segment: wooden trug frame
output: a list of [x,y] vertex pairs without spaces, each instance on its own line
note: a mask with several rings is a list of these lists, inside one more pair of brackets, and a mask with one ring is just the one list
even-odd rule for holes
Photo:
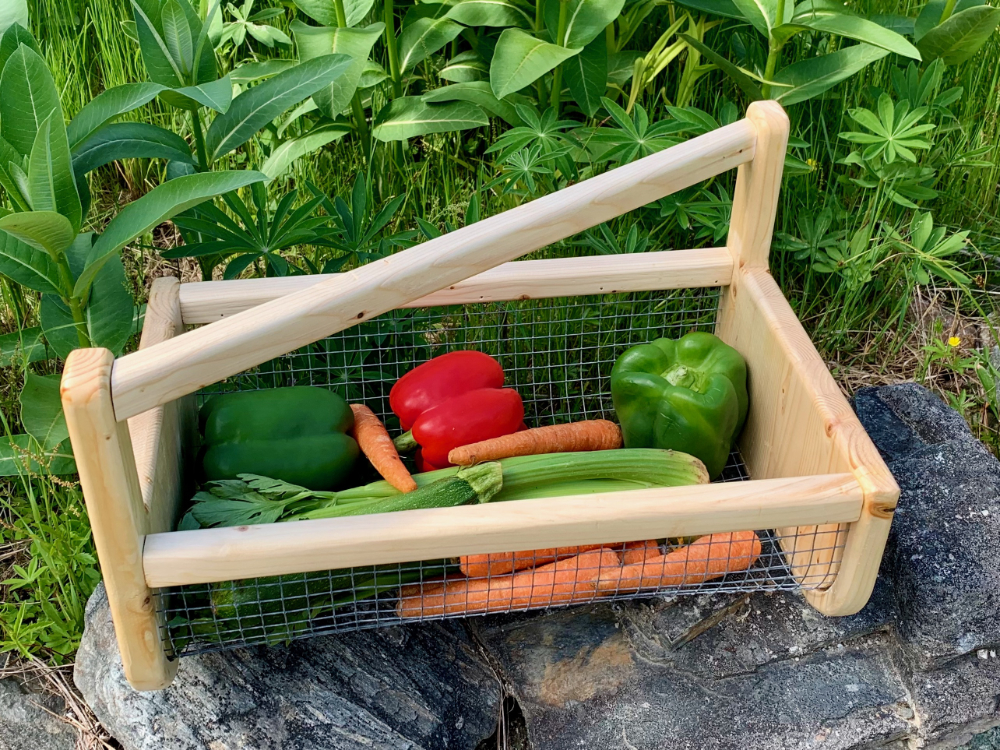
[[[870,596],[900,490],[769,273],[767,264],[788,132],[788,118],[775,102],[752,103],[744,120],[350,272],[336,275],[181,285],[173,278],[154,283],[139,351],[116,360],[104,349],[77,350],[68,358],[62,383],[62,398],[127,678],[139,690],[163,689],[173,679],[178,663],[165,657],[152,591],[162,587],[484,553],[780,527],[783,534],[799,529],[792,549],[784,549],[793,571],[825,576],[823,586],[802,593],[815,608],[829,616],[858,612]],[[193,395],[197,390],[395,308],[682,288],[722,287],[716,333],[745,356],[750,374],[750,415],[739,446],[752,478],[746,482],[519,501],[516,514],[502,503],[247,527],[172,532],[178,511],[190,490],[182,485],[185,448],[192,444]],[[727,247],[622,256],[510,262],[516,258],[734,167],[739,167]]]

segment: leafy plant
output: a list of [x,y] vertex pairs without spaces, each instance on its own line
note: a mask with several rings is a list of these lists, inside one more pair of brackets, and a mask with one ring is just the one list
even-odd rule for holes
[[223,23],[215,45],[220,46],[230,42],[234,48],[242,47],[248,36],[269,48],[279,45],[291,45],[292,41],[284,32],[274,26],[263,22],[282,15],[282,8],[267,8],[253,13],[254,0],[244,0],[241,7],[228,2],[226,8],[232,19]]
[[853,143],[866,144],[861,159],[872,161],[880,158],[887,164],[893,163],[897,156],[913,164],[918,160],[913,150],[930,150],[932,143],[920,136],[936,129],[933,123],[917,124],[928,114],[928,107],[920,106],[910,111],[910,101],[904,99],[894,105],[888,94],[882,94],[878,101],[878,114],[864,108],[849,109],[849,117],[871,133],[851,132],[842,132],[839,136]]

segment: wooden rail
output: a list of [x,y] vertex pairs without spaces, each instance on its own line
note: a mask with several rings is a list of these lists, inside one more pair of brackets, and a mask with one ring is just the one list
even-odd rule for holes
[[[622,255],[509,262],[400,306],[414,308],[499,301],[673,289],[727,286],[730,282],[733,270],[732,256],[726,248],[705,248]],[[187,283],[180,286],[181,314],[186,325],[208,324],[285,296],[303,292],[340,274]]]
[[365,516],[153,534],[146,537],[142,563],[148,587],[154,588],[362,566],[454,557],[466,554],[501,552],[585,544],[612,543],[653,538],[693,536],[716,532],[856,521],[862,512],[862,490],[851,473],[605,493],[598,495],[560,497],[481,505],[409,511]]
[[754,158],[756,127],[745,119],[717,130],[391,256],[321,282],[293,296],[277,299],[116,360],[112,375],[112,389],[116,418],[120,421],[184,395],[459,282],[744,163]]

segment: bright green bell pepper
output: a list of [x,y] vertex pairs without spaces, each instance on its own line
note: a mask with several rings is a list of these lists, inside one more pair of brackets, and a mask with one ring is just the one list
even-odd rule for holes
[[712,334],[695,332],[676,340],[662,338],[630,348],[618,358],[611,372],[611,388],[614,407],[622,428],[625,447],[671,449],[691,454],[702,460],[713,479],[720,474],[725,465],[733,443],[745,421],[748,407],[746,363],[739,353]]
[[309,386],[298,386],[268,390],[237,392],[215,396],[206,402],[199,414],[203,438],[202,458],[203,478],[208,480],[233,479],[246,472],[282,480],[314,490],[332,490],[343,484],[351,472],[359,453],[357,442],[346,433],[353,427],[354,419],[350,406],[337,394],[324,388]]

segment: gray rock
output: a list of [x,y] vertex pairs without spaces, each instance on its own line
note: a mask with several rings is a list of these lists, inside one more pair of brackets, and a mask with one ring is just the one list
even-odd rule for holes
[[[928,672],[918,672],[913,675],[911,690],[923,736],[928,748],[955,748],[973,741],[974,736],[1000,725],[1000,658],[996,650],[983,649],[954,661],[939,669]],[[984,740],[980,740],[980,747],[987,747]]]
[[968,744],[959,749],[962,750],[1000,750],[1000,728],[997,728],[978,735],[972,738]]
[[[831,621],[814,617],[802,599],[789,595],[757,595],[624,603],[561,611],[529,618],[496,618],[477,622],[476,633],[496,659],[523,711],[534,750],[619,747],[646,750],[753,748],[781,750],[816,747],[850,749],[884,745],[912,734],[906,688],[894,670],[885,633],[872,633],[884,623],[877,613]],[[754,639],[754,634],[767,634],[761,642]]]
[[476,652],[460,624],[423,625],[302,640],[286,648],[254,648],[183,658],[175,681],[166,691],[141,693],[133,691],[125,681],[104,590],[101,586],[88,603],[85,632],[74,673],[75,682],[105,727],[128,750],[165,750],[249,748],[256,750],[315,750],[471,748],[494,731],[501,699],[498,680]]
[[903,490],[892,528],[885,568],[889,571],[900,614],[899,633],[908,656],[918,669],[929,669],[978,649],[1000,643],[1000,463],[981,443],[974,439],[963,419],[929,391],[913,384],[860,390],[855,399],[855,408]]
[[0,750],[73,750],[76,744],[77,733],[73,727],[59,718],[65,711],[64,703],[59,697],[28,692],[14,679],[0,680]]

